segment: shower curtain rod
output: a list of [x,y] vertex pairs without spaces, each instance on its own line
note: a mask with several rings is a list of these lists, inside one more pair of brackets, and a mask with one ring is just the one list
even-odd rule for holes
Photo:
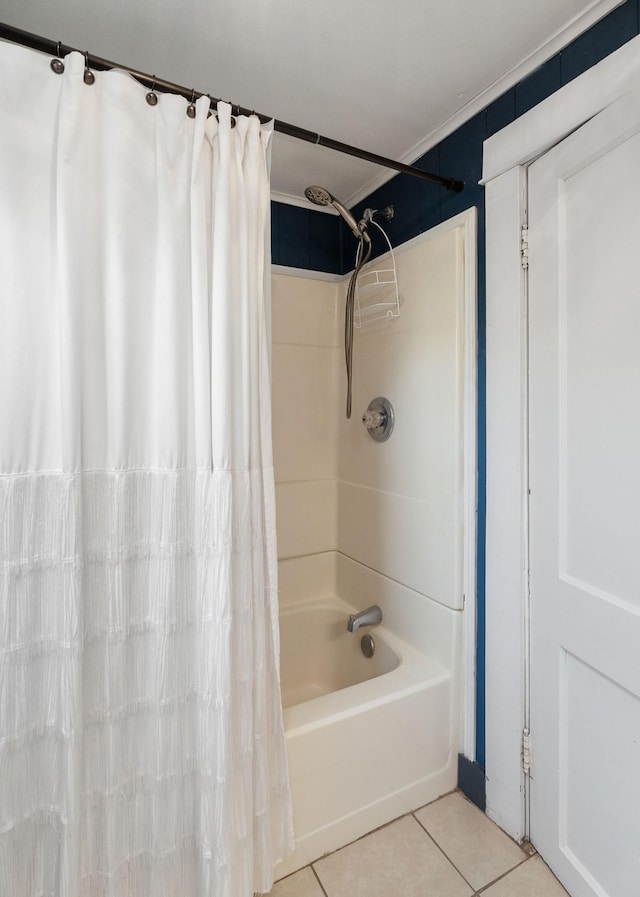
[[[202,96],[207,96],[215,106],[220,100],[209,95],[136,70],[74,48],[65,44],[30,33],[4,23],[0,23],[0,39],[5,39],[39,51],[61,57],[73,52],[79,52],[84,55],[88,66],[98,70],[116,69],[127,72],[143,85],[160,91],[180,95],[189,100],[196,99]],[[455,192],[461,192],[465,186],[463,181],[443,177],[423,170],[332,139],[277,119],[273,118],[274,130],[300,140],[322,146],[415,177],[435,183]],[[232,104],[232,110],[239,115],[257,115],[263,124],[272,120],[269,116]]]

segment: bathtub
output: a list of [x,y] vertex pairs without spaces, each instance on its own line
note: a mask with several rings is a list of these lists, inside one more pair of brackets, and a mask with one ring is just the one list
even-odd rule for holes
[[[400,655],[390,646],[386,633],[382,635],[379,627],[365,627],[355,633],[348,632],[346,622],[353,609],[337,599],[301,603],[287,607],[280,615],[281,657],[281,690],[283,707],[287,709],[337,692],[393,671],[400,665]],[[374,637],[374,656],[366,657],[361,648],[361,640],[365,633]],[[325,708],[333,702],[324,701]],[[323,704],[314,705],[322,711]]]
[[[341,555],[330,553],[322,556],[280,564],[281,685],[293,802],[296,843],[295,854],[275,869],[279,879],[404,813],[417,808],[451,790],[456,785],[459,732],[458,681],[454,659],[458,654],[458,615]],[[382,624],[349,633],[346,627],[348,615],[376,603],[384,610]],[[359,646],[364,633],[372,634],[376,646],[373,658],[365,658]]]

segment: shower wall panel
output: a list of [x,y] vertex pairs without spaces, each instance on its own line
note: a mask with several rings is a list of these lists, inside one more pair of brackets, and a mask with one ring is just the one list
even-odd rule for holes
[[273,433],[279,558],[290,558],[336,550],[337,542],[338,375],[339,371],[337,283],[274,273],[272,280],[272,335]]
[[[396,251],[401,315],[356,330],[354,348],[354,394],[352,419],[347,421],[341,412],[339,430],[338,551],[452,609],[462,608],[462,499],[463,257],[463,228],[458,227],[426,235]],[[380,444],[370,438],[360,419],[370,401],[379,395],[389,398],[396,412],[395,430],[388,441]],[[346,381],[341,368],[339,382],[341,401]]]
[[[428,233],[396,250],[401,315],[356,330],[354,348],[354,390],[352,419],[345,419],[346,376],[344,371],[343,322],[345,284],[279,274],[273,275],[273,420],[279,551],[280,559],[337,551],[453,610],[462,607],[462,524],[463,226],[454,226]],[[372,398],[389,397],[396,411],[396,427],[388,443],[373,442],[360,419]]]

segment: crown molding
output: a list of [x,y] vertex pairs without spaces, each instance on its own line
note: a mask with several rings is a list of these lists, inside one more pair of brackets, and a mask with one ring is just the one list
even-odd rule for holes
[[[462,107],[459,111],[417,143],[399,160],[406,164],[413,164],[426,153],[499,97],[534,71],[617,7],[622,5],[627,0],[596,0],[589,7],[556,32],[553,36],[532,53]],[[395,171],[387,170],[369,181],[346,200],[345,205],[350,209],[397,175]],[[447,171],[446,176],[455,177],[456,173]]]

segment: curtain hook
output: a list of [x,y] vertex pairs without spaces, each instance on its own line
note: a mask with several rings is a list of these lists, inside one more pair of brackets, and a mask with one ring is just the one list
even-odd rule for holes
[[50,64],[51,69],[57,74],[61,74],[65,71],[65,66],[63,61],[61,57],[61,42],[57,40],[57,44],[56,51],[57,57],[52,60]]
[[147,103],[151,106],[156,106],[158,102],[158,98],[155,92],[156,78],[155,73],[152,77],[152,84],[151,89],[146,95],[146,99]]
[[93,85],[95,81],[95,77],[94,73],[90,70],[89,63],[89,55],[87,50],[84,54],[85,58],[85,67],[83,79],[85,84],[89,85]]
[[192,119],[196,117],[195,94],[195,89],[192,89],[191,101],[187,107],[186,112],[188,117],[192,118]]

